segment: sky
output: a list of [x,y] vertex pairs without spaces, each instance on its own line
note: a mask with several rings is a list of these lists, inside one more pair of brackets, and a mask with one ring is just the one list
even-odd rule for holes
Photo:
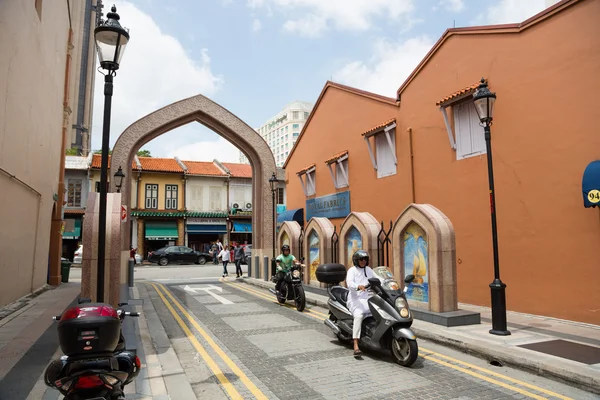
[[[222,105],[254,128],[259,127],[292,100],[315,102],[327,80],[392,97],[398,88],[447,28],[521,22],[556,2],[548,0],[169,0],[105,1],[104,14],[114,2],[122,25],[130,30],[130,38],[114,81],[110,147],[129,125],[155,110],[182,99],[201,94]],[[239,162],[239,151],[221,136],[199,123],[195,122],[166,133],[143,146],[155,157],[178,157],[184,160]],[[96,72],[92,133],[92,150],[101,149],[102,121],[104,103],[103,76]]]

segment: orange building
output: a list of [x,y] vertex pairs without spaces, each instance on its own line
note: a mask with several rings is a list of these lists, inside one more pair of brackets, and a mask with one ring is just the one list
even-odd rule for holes
[[[448,29],[398,90],[397,101],[327,82],[286,164],[287,209],[304,208],[308,199],[349,190],[352,211],[366,211],[387,225],[411,203],[428,203],[440,209],[451,221],[455,229],[459,302],[489,306],[493,269],[489,196],[485,140],[473,106],[472,95],[483,76],[497,95],[492,132],[501,278],[507,285],[507,306],[509,310],[600,324],[600,218],[596,209],[583,207],[582,176],[587,165],[600,157],[600,133],[594,120],[600,89],[600,0],[564,0],[520,24]],[[339,228],[343,218],[331,220]]]

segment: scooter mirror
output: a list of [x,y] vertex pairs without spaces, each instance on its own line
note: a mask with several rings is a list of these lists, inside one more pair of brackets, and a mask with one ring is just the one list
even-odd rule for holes
[[406,276],[404,280],[404,281],[407,285],[413,282],[415,278],[415,276],[411,274],[411,275]]
[[368,281],[370,286],[373,287],[377,286],[381,286],[381,283],[379,279],[377,278],[369,278]]

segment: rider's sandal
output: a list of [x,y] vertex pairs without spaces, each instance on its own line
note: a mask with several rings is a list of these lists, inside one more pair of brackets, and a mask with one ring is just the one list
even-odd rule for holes
[[362,351],[359,349],[355,350],[354,351],[354,357],[358,357],[362,356]]

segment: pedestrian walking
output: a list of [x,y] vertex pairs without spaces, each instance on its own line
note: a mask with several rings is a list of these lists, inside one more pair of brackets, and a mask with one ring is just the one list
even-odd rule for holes
[[236,278],[240,278],[243,277],[243,273],[241,267],[242,260],[244,256],[244,247],[242,247],[240,243],[236,243],[234,249],[234,258],[236,269]]
[[217,265],[219,261],[218,260],[219,253],[220,251],[216,243],[217,242],[213,242],[211,248],[211,254],[213,258],[213,262],[216,266]]
[[227,248],[227,246],[224,246],[223,250],[219,253],[218,258],[222,258],[221,259],[223,263],[223,277],[228,276],[227,266],[229,261],[230,261],[230,252]]

